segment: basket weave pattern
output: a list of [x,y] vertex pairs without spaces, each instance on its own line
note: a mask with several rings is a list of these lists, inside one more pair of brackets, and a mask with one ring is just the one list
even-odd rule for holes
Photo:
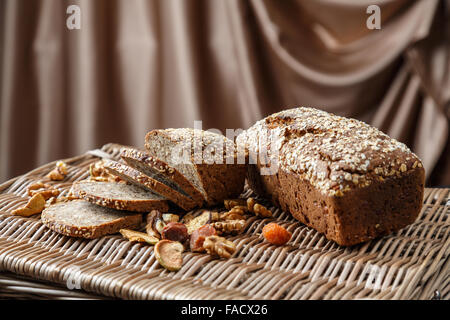
[[[152,246],[127,241],[119,235],[112,235],[93,240],[76,239],[60,235],[46,228],[39,220],[39,215],[28,218],[10,215],[11,211],[24,205],[28,199],[26,192],[29,185],[41,179],[54,168],[55,161],[0,185],[0,298],[20,297],[69,298],[176,299],[430,299],[437,289],[444,300],[450,298],[450,265],[449,261],[450,241],[450,208],[448,204],[450,189],[426,188],[423,208],[415,223],[387,237],[349,248],[340,247],[312,229],[305,226],[277,208],[270,207],[274,217],[263,219],[255,217],[248,218],[243,232],[230,238],[237,246],[236,252],[230,260],[218,260],[206,254],[185,252],[183,259],[183,268],[177,272],[169,272],[161,267],[154,256]],[[89,178],[88,165],[100,159],[91,153],[64,160],[69,166],[69,173],[65,180],[54,184],[66,196],[73,181]],[[264,225],[274,220],[292,232],[292,239],[287,245],[278,247],[265,242],[261,232]],[[101,150],[117,160],[120,146],[113,144],[103,146]],[[66,285],[75,272],[81,290],[69,290]],[[252,191],[248,190],[242,196],[250,196]]]

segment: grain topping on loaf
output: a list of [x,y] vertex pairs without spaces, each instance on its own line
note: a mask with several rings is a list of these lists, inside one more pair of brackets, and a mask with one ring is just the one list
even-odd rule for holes
[[[382,181],[387,178],[402,175],[409,170],[422,166],[420,159],[405,145],[390,137],[373,127],[361,121],[345,118],[315,109],[302,107],[279,112],[259,121],[238,139],[239,143],[245,143],[251,152],[258,154],[261,136],[262,131],[268,133],[269,139],[267,145],[276,144],[278,165],[281,170],[298,174],[323,193],[332,196],[342,196],[345,192],[355,188],[365,187],[376,181]],[[271,157],[271,148],[267,146],[267,154]]]

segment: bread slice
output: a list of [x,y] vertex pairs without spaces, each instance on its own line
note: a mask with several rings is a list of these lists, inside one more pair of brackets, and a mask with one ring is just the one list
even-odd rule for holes
[[131,148],[123,148],[121,151],[121,158],[130,166],[149,176],[159,176],[162,181],[167,185],[177,190],[181,189],[191,198],[196,202],[199,207],[202,206],[205,199],[199,190],[176,169],[170,166],[165,162],[155,157],[153,157],[146,152]]
[[198,189],[206,200],[208,205],[213,205],[222,203],[224,199],[236,197],[243,191],[245,179],[246,166],[244,160],[242,164],[238,164],[236,149],[234,142],[221,135],[207,131],[188,128],[156,130],[147,133],[145,139],[145,146],[149,154],[165,162],[177,170]]
[[49,228],[54,231],[67,236],[91,239],[98,238],[105,235],[117,233],[121,228],[138,228],[142,221],[142,215],[129,212],[112,209],[99,206],[84,200],[75,200],[73,201],[57,203],[45,209],[41,215],[41,221]]
[[124,164],[111,160],[104,160],[104,166],[110,173],[119,177],[137,186],[153,192],[166,198],[174,203],[181,208],[188,211],[196,207],[197,203],[186,195],[182,190],[176,189],[166,185],[158,176],[150,176]]
[[123,183],[87,181],[77,181],[72,186],[72,191],[75,196],[104,207],[107,207],[119,210],[123,210],[141,212],[149,212],[152,210],[158,210],[163,212],[167,212],[169,207],[165,198],[160,195],[136,186]]

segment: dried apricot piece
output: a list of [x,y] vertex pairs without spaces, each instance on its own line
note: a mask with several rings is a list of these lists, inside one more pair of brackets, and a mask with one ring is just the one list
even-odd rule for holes
[[287,243],[290,239],[292,235],[292,234],[283,227],[273,222],[268,224],[263,228],[262,232],[265,239],[269,242],[276,245],[283,245]]

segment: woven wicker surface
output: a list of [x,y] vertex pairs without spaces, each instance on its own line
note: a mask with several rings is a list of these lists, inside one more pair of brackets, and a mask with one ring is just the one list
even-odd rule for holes
[[[0,298],[96,298],[108,297],[128,299],[430,299],[438,289],[442,299],[450,299],[450,267],[449,263],[450,239],[450,209],[449,205],[450,189],[427,188],[425,192],[424,205],[419,217],[415,223],[387,237],[349,248],[340,247],[315,231],[303,225],[284,212],[272,207],[274,217],[269,219],[249,218],[242,234],[228,238],[237,244],[237,251],[230,260],[217,260],[206,254],[185,253],[183,267],[177,272],[170,272],[160,267],[153,254],[153,247],[145,244],[127,242],[119,234],[92,240],[81,240],[60,235],[44,227],[39,219],[39,215],[28,218],[13,216],[9,213],[27,202],[27,186],[43,178],[55,166],[53,162],[0,185]],[[119,145],[110,144],[104,146],[101,152],[90,153],[65,160],[69,167],[69,173],[65,181],[54,183],[66,196],[72,182],[88,178],[88,166],[100,156],[118,157]],[[262,227],[274,219],[293,233],[291,241],[285,246],[277,247],[265,242],[261,234]],[[249,196],[252,192],[248,191],[243,196]]]

